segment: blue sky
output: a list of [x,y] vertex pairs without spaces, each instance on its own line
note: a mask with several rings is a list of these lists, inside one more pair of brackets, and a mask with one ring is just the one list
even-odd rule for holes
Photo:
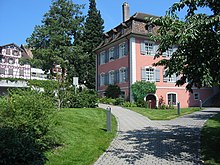
[[[26,43],[26,39],[31,35],[34,29],[35,25],[40,25],[44,14],[48,11],[51,4],[51,0],[0,0],[0,20],[1,24],[0,29],[0,45],[8,44],[10,43],[14,43],[18,45]],[[102,17],[104,20],[105,32],[116,26],[122,21],[122,5],[125,1],[129,3],[130,7],[130,15],[132,15],[136,12],[141,12],[160,16],[164,15],[166,11],[172,4],[179,0],[96,0],[97,8],[101,13]],[[85,4],[85,9],[83,10],[84,14],[87,14],[89,4],[89,0],[73,0],[73,3],[78,4]],[[183,13],[179,16],[183,18]]]

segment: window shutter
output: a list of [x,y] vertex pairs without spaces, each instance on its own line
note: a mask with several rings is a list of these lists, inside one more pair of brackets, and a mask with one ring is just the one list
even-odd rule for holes
[[116,75],[114,75],[115,79],[114,77],[114,83],[119,83],[119,70],[116,70],[114,74]]
[[154,43],[154,48],[153,52],[154,50],[153,54],[157,54],[158,52],[159,45],[155,44]]
[[109,60],[109,51],[107,49],[105,52],[105,62],[106,64]]
[[100,87],[100,83],[101,79],[100,81],[101,76],[99,75],[98,76],[97,83],[98,87]]
[[119,57],[119,45],[118,45],[114,47],[114,59],[118,59]]
[[146,51],[145,50],[145,43],[143,42],[142,41],[140,46],[141,46],[140,52],[141,51],[140,53],[144,55],[145,55]]
[[107,85],[109,84],[109,73],[106,73],[104,77],[105,77],[104,80],[104,84]]
[[160,69],[155,69],[155,80],[156,82],[160,82]]
[[125,80],[127,83],[128,79],[128,67],[126,67],[125,74]]
[[142,77],[141,75],[141,80],[146,81],[146,69],[144,68],[141,69]]
[[168,77],[165,76],[166,72],[165,74],[165,70],[163,70],[163,82],[167,82],[168,81]]
[[125,42],[125,56],[128,55],[128,42]]
[[175,75],[175,81],[177,81],[181,78],[180,77],[179,75]]

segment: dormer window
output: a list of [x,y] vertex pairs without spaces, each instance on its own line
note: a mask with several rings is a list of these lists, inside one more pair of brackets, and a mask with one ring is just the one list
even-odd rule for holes
[[153,27],[154,26],[150,25],[148,27],[148,32],[151,33],[153,32]]

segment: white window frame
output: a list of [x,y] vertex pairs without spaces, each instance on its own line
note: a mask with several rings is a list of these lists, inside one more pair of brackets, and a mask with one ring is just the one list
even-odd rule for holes
[[108,73],[109,77],[109,84],[113,85],[114,84],[115,76],[115,72],[116,71],[113,70],[109,71],[109,75]]
[[114,47],[111,47],[109,50],[109,61],[113,61],[114,59]]
[[154,42],[147,41],[143,42],[145,43],[145,55],[154,55],[155,54],[154,51]]
[[167,100],[166,98],[167,101],[167,105],[170,105],[169,101],[168,97],[169,99],[168,95],[172,94],[176,95],[176,103],[174,104],[170,104],[175,106],[176,105],[177,105],[178,100],[178,96],[176,92],[168,92],[166,95]]
[[[200,100],[200,93],[198,92],[196,92],[192,95],[194,96],[194,100]],[[197,98],[196,96],[197,94]]]
[[[149,67],[151,66],[143,68],[145,69],[145,77],[146,77],[145,81],[150,82],[155,82],[156,80],[155,79],[155,75],[154,77],[155,73],[155,69],[157,68],[153,67]],[[149,70],[147,73],[147,68]]]
[[124,42],[120,44],[119,47],[119,58],[121,58],[125,56],[125,42]]
[[126,69],[127,68],[123,67],[119,69],[119,83],[125,83],[126,81]]
[[105,64],[105,51],[104,51],[100,53],[100,65],[103,64]]
[[104,86],[105,84],[105,73],[101,73],[100,76],[100,86]]

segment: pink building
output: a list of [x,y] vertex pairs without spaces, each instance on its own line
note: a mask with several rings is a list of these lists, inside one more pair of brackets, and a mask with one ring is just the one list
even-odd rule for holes
[[165,104],[170,104],[177,105],[177,101],[181,103],[181,107],[198,106],[201,99],[203,103],[217,93],[214,88],[210,88],[194,89],[194,93],[192,94],[185,90],[185,86],[178,87],[174,84],[179,77],[175,75],[168,77],[164,77],[165,70],[162,66],[156,67],[152,65],[152,64],[164,58],[170,58],[172,54],[177,48],[174,46],[166,52],[165,52],[161,58],[155,59],[154,58],[159,43],[156,43],[149,39],[148,34],[156,34],[158,27],[146,22],[146,18],[157,17],[152,15],[141,13],[136,13],[130,17],[128,3],[123,3],[123,22],[105,34],[104,39],[100,46],[95,50],[97,55],[96,80],[96,88],[100,96],[104,96],[105,89],[110,84],[117,84],[122,90],[124,98],[131,101],[133,100],[131,88],[131,85],[138,81],[144,81],[155,82],[157,89],[156,93],[146,93],[145,101],[151,100],[154,107],[159,105],[159,101],[162,97]]

